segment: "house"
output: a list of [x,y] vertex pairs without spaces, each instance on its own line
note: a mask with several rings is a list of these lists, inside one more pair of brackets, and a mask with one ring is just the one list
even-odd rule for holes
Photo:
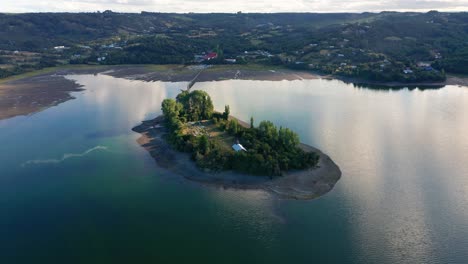
[[418,62],[417,65],[420,69],[422,69],[426,71],[432,71],[434,70],[433,67],[432,67],[430,62]]
[[218,55],[216,52],[212,52],[210,53],[209,53],[204,56],[204,60],[208,60],[208,61],[210,60],[215,59],[219,56]]
[[410,74],[414,72],[411,70],[411,69],[407,68],[403,70],[404,74]]
[[243,151],[247,151],[241,144],[237,143],[237,144],[232,145],[232,147],[236,152]]
[[430,67],[431,65],[431,63],[429,62],[418,62],[417,65],[418,67],[423,68]]

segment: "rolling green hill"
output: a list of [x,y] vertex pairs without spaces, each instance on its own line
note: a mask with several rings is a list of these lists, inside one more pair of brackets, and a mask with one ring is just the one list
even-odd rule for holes
[[[305,13],[243,14],[214,14],[129,13],[117,13],[107,11],[100,13],[46,13],[0,14],[0,72],[0,77],[42,67],[68,63],[135,64],[194,63],[194,55],[217,50],[222,56],[210,63],[224,63],[223,58],[236,58],[238,63],[256,63],[281,64],[292,68],[309,69],[327,73],[384,81],[402,81],[406,82],[439,81],[446,77],[444,72],[468,73],[468,13],[444,13],[433,11],[426,13],[403,13],[391,12],[354,14],[350,13],[326,14]],[[34,53],[34,59],[21,57],[25,51]]]

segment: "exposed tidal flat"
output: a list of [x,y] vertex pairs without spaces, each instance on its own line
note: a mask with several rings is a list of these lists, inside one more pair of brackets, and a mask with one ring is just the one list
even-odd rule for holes
[[80,65],[74,66],[68,66],[48,68],[41,70],[7,78],[0,81],[0,120],[20,115],[27,115],[72,99],[70,92],[80,91],[80,86],[73,81],[63,77],[72,74],[102,74],[120,78],[152,82],[156,81],[171,82],[181,82],[216,81],[230,79],[259,80],[287,80],[312,79],[318,77],[310,73],[293,71],[282,68],[256,65],[230,65],[209,67],[205,66],[159,65],[124,65],[110,66]]
[[149,154],[135,141],[142,136],[130,130],[144,120],[149,120],[161,114],[160,106],[162,99],[175,97],[189,82],[149,82],[113,77],[103,73],[95,75],[91,71],[86,74],[64,75],[65,79],[75,82],[83,91],[70,93],[75,99],[27,116],[18,116],[0,121],[0,233],[0,263],[70,263],[70,256],[81,256],[78,262],[128,263],[137,262],[210,263],[214,258],[229,263],[442,263],[457,264],[466,262],[468,239],[468,166],[468,140],[467,136],[468,88],[448,85],[441,89],[408,89],[374,90],[351,85],[337,80],[313,79],[285,81],[226,80],[215,82],[198,82],[192,88],[208,92],[215,102],[215,107],[219,112],[228,103],[233,110],[231,114],[243,120],[253,116],[258,120],[268,120],[296,131],[304,143],[315,146],[331,157],[340,166],[343,176],[329,193],[315,200],[291,201],[261,190],[224,188],[206,188],[160,169]]

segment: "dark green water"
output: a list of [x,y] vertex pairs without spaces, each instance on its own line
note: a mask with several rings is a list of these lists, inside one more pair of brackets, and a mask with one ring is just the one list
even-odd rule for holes
[[162,174],[149,156],[136,142],[138,135],[130,131],[133,126],[160,113],[159,106],[163,98],[175,96],[187,83],[148,83],[90,75],[69,77],[86,86],[86,91],[75,94],[76,99],[33,115],[0,121],[0,263],[311,263],[468,263],[468,88],[451,86],[436,90],[390,91],[359,89],[339,81],[309,80],[288,82],[248,81],[228,81],[196,84],[193,88],[209,91],[219,111],[228,103],[233,114],[246,121],[253,115],[256,121],[268,119],[298,131],[303,141],[318,147],[331,156],[341,168],[343,176],[333,191],[316,200],[308,201],[281,200],[261,191],[238,191],[202,186],[184,180],[177,176]]

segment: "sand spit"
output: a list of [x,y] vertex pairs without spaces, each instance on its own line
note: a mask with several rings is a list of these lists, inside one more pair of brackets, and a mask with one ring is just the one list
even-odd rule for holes
[[22,115],[26,115],[41,111],[49,107],[54,106],[75,98],[69,93],[74,92],[81,91],[80,85],[73,81],[66,79],[62,76],[54,75],[42,75],[38,76],[30,77],[0,84],[0,120]]

